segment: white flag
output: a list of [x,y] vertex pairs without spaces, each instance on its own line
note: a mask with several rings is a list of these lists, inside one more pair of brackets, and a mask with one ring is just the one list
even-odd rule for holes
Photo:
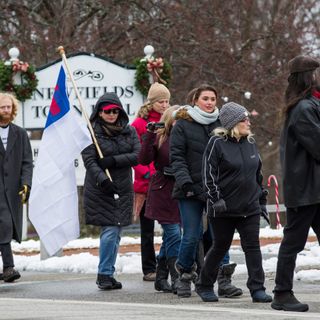
[[34,168],[31,192],[29,203],[29,217],[47,251],[50,256],[54,254],[70,241],[79,237],[80,230],[79,225],[77,188],[74,163],[74,159],[80,154],[82,150],[92,143],[89,131],[80,117],[76,115],[70,107],[66,89],[66,76],[63,67],[61,67],[57,83],[51,104],[49,113],[46,124],[40,144],[38,157]]

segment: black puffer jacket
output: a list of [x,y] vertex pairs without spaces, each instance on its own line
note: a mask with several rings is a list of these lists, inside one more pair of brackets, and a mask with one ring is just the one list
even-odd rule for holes
[[170,162],[173,169],[176,181],[173,192],[173,198],[180,199],[186,198],[182,190],[182,186],[187,183],[192,183],[195,191],[195,196],[191,198],[205,201],[205,197],[202,180],[202,160],[206,146],[211,136],[212,131],[217,127],[221,126],[220,121],[218,120],[208,125],[203,125],[195,121],[189,116],[185,110],[180,110],[176,116],[177,121],[172,130],[170,141]]
[[[235,138],[229,137],[221,137],[213,136],[210,140],[206,149],[203,164],[203,178],[207,199],[207,211],[210,216],[215,217],[221,216],[226,217],[235,217],[252,215],[261,213],[260,202],[265,196],[263,192],[261,169],[261,160],[256,147],[255,143],[249,142],[247,138],[241,138],[238,142]],[[220,213],[215,213],[213,204],[222,198],[226,202],[227,211]]]
[[319,146],[320,132],[320,100],[314,97],[307,99],[303,99],[292,109],[285,122],[282,132],[280,143],[280,151],[283,176],[283,185],[285,205],[290,208],[311,205],[320,203],[320,150]]
[[94,144],[87,147],[82,153],[83,160],[87,171],[86,173],[84,187],[84,206],[86,217],[86,223],[99,226],[125,226],[131,223],[133,203],[132,166],[137,165],[140,148],[140,143],[136,133],[135,129],[128,125],[129,118],[123,109],[120,111],[118,121],[123,126],[123,130],[118,134],[111,137],[107,136],[98,119],[98,115],[99,107],[107,102],[112,102],[122,107],[119,99],[113,102],[114,97],[107,93],[98,100],[93,113],[90,119],[92,123],[96,137],[104,157],[113,156],[115,162],[115,166],[109,169],[110,174],[114,183],[118,187],[119,193],[119,199],[115,200],[112,195],[104,193],[100,186],[103,181],[107,178],[106,173],[99,167],[98,160],[99,157]]

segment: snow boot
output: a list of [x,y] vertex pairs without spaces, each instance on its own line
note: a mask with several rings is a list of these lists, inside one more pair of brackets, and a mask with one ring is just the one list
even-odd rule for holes
[[160,258],[162,259],[157,258],[156,277],[156,279],[154,285],[155,290],[159,291],[168,292],[172,292],[172,289],[168,282],[169,269],[168,268],[166,258]]
[[177,282],[177,293],[178,297],[185,298],[190,297],[191,295],[191,281],[195,282],[197,278],[197,275],[196,270],[197,266],[196,263],[194,263],[190,272],[185,272],[185,271],[176,261],[175,266],[176,270],[179,274],[179,278]]
[[308,304],[304,304],[298,301],[294,295],[292,291],[286,291],[282,292],[274,292],[274,298],[271,304],[271,307],[276,310],[292,311],[297,312],[303,312],[308,311],[309,307]]
[[171,288],[173,293],[176,294],[177,294],[177,287],[179,276],[179,275],[175,267],[175,263],[177,259],[177,257],[172,257],[167,260],[167,266],[168,266],[171,279]]
[[218,300],[218,298],[215,293],[212,286],[204,286],[198,283],[196,283],[195,288],[196,293],[200,296],[203,302],[217,302]]
[[231,283],[231,277],[234,272],[235,268],[237,264],[235,263],[231,263],[233,264],[227,264],[220,266],[218,273],[217,279],[218,285],[218,295],[221,297],[229,298],[237,296],[241,296],[243,293],[242,289],[238,288]]

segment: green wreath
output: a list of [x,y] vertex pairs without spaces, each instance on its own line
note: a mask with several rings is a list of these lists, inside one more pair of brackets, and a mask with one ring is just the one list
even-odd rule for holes
[[[133,61],[136,68],[135,79],[135,88],[145,96],[147,96],[149,89],[151,85],[149,79],[150,74],[153,74],[148,70],[147,66],[148,62],[146,59],[137,59]],[[162,59],[163,64],[158,70],[156,73],[158,79],[156,81],[161,82],[168,87],[170,85],[172,78],[172,68],[170,64],[166,61]],[[157,59],[152,58],[153,62]]]
[[[19,62],[14,63],[16,64],[5,65],[4,61],[0,61],[0,91],[12,92],[18,100],[22,102],[30,98],[37,87],[38,81],[35,74],[35,68],[32,66],[25,63]],[[19,70],[21,72],[21,76],[22,84],[15,84],[13,80],[14,76]]]

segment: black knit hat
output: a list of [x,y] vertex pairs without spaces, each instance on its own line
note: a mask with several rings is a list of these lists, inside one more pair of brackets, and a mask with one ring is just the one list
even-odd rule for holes
[[230,102],[223,105],[220,110],[219,117],[221,123],[224,128],[228,130],[232,129],[235,125],[245,118],[249,116],[249,114],[248,110],[244,107],[234,102]]
[[289,61],[289,68],[290,74],[299,72],[303,72],[310,71],[314,70],[320,66],[320,62],[315,59],[307,56],[299,55]]

